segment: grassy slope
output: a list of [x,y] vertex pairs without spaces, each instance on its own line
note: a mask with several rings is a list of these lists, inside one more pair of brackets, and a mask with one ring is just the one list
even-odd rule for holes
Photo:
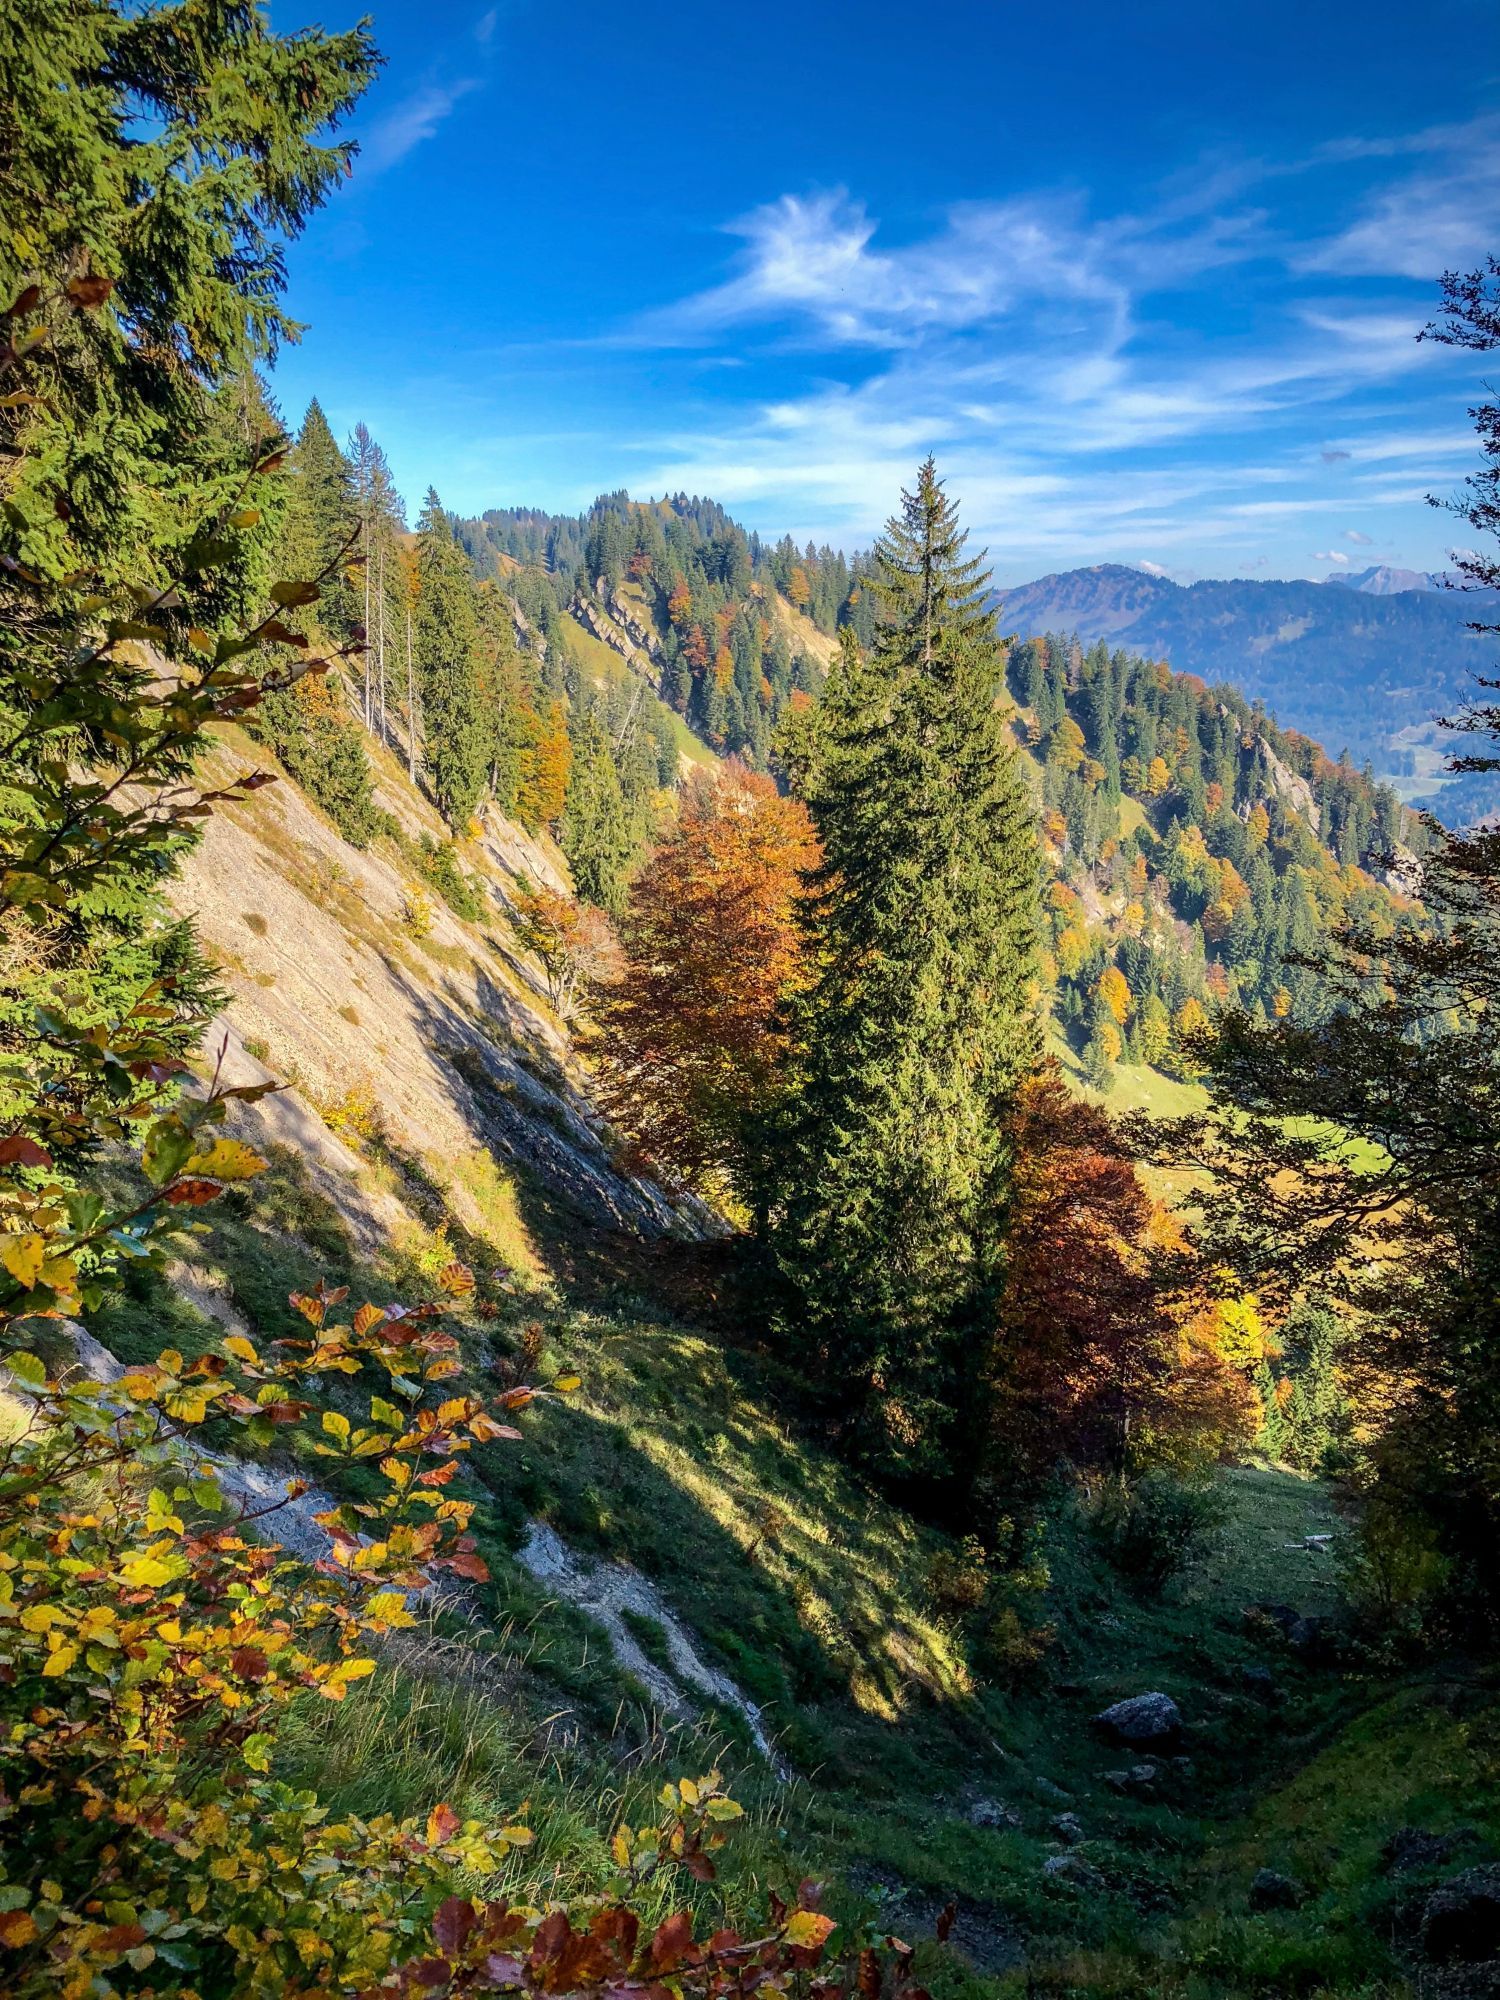
[[[526,1797],[542,1839],[526,1863],[530,1888],[603,1878],[600,1834],[620,1812],[639,1818],[659,1777],[725,1760],[753,1814],[725,1874],[731,1899],[808,1868],[840,1879],[832,1908],[920,1932],[948,1893],[961,1896],[970,1954],[997,1978],[1024,1937],[1041,1991],[1249,1993],[1272,1961],[1314,1959],[1349,1993],[1387,1952],[1368,1916],[1387,1892],[1374,1857],[1402,1822],[1473,1823],[1479,1757],[1467,1725],[1426,1714],[1418,1696],[1354,1688],[1298,1668],[1274,1640],[1246,1628],[1242,1607],[1268,1597],[1316,1610],[1330,1601],[1331,1560],[1292,1546],[1332,1524],[1321,1488],[1270,1468],[1228,1475],[1233,1518],[1211,1558],[1164,1600],[1136,1598],[1104,1564],[1074,1510],[1056,1509],[1047,1536],[1053,1585],[1040,1611],[1057,1629],[1047,1661],[1011,1687],[984,1682],[975,1632],[937,1609],[928,1576],[943,1539],[864,1487],[794,1421],[770,1365],[653,1310],[624,1270],[585,1307],[547,1285],[468,1331],[475,1374],[539,1325],[542,1373],[566,1363],[585,1377],[577,1403],[527,1415],[525,1444],[475,1455],[482,1541],[494,1570],[477,1630],[449,1618],[402,1651],[363,1700],[299,1711],[285,1741],[289,1772],[316,1781],[335,1805],[414,1809],[444,1796],[465,1812],[509,1812]],[[699,1729],[661,1726],[579,1614],[551,1604],[509,1557],[530,1515],[545,1515],[574,1546],[629,1560],[654,1579],[717,1660],[761,1703],[799,1777],[780,1789],[748,1751],[733,1718],[709,1715]],[[420,1229],[376,1271],[359,1266],[336,1215],[310,1198],[290,1157],[254,1195],[234,1201],[200,1244],[200,1269],[262,1333],[289,1330],[285,1291],[322,1271],[362,1292],[418,1283],[434,1249]],[[1152,1686],[1175,1695],[1189,1721],[1195,1771],[1149,1804],[1116,1797],[1103,1773],[1129,1759],[1096,1743],[1087,1719],[1111,1700]],[[127,1356],[211,1338],[210,1324],[145,1278],[95,1328]],[[1105,1876],[1106,1892],[1082,1896],[1041,1876],[1060,1802],[1047,1788],[1060,1785],[1089,1835],[1081,1854]],[[1247,1914],[1248,1876],[1265,1863],[1295,1866],[1319,1892],[1317,1923]],[[516,1198],[539,1255],[578,1226],[521,1185]],[[1291,1695],[1273,1721],[1241,1686],[1241,1666],[1268,1661]],[[1022,1823],[1002,1830],[970,1825],[965,1810],[977,1795],[1006,1802]],[[956,1995],[975,1975],[931,1946],[927,1976]],[[1216,1966],[1208,1985],[1180,1984],[1182,1953]],[[488,1247],[455,1231],[455,1248],[479,1260]],[[1409,1745],[1375,1780],[1381,1745]]]
[[[619,653],[588,630],[569,614],[563,614],[561,622],[566,628],[569,640],[585,672],[597,681],[612,686],[626,680],[638,680]],[[719,762],[715,755],[673,710],[667,709],[680,756],[691,764],[706,768]]]

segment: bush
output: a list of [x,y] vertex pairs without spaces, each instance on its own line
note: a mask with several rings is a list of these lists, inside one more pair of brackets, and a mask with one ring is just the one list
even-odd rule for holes
[[1189,1481],[1161,1471],[1146,1474],[1132,1484],[1111,1483],[1098,1487],[1089,1507],[1091,1529],[1110,1564],[1132,1585],[1143,1590],[1159,1590],[1203,1555],[1228,1516],[1228,1498],[1206,1481]]
[[416,852],[417,864],[428,882],[434,887],[457,916],[468,922],[480,922],[486,913],[486,901],[483,887],[478,878],[465,874],[461,868],[452,843],[440,844],[423,834]]
[[964,1613],[976,1609],[986,1596],[990,1583],[989,1558],[977,1536],[969,1535],[954,1549],[942,1549],[934,1555],[928,1567],[927,1590],[932,1606],[941,1613]]

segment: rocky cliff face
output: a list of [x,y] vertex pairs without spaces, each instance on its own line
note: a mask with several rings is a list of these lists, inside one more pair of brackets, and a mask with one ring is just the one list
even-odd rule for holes
[[[194,914],[206,951],[220,964],[230,1000],[210,1039],[211,1054],[222,1044],[235,1079],[270,1075],[288,1086],[247,1113],[250,1137],[294,1144],[366,1247],[399,1223],[400,1205],[370,1172],[372,1152],[411,1164],[467,1228],[480,1228],[479,1206],[507,1174],[519,1174],[595,1227],[647,1236],[700,1230],[704,1219],[693,1206],[619,1169],[566,1028],[549,1005],[541,971],[517,943],[508,917],[521,881],[567,890],[566,866],[556,848],[492,813],[463,849],[463,864],[482,884],[486,907],[479,923],[463,922],[424,884],[389,837],[363,853],[348,846],[291,779],[285,779],[215,816],[173,890],[178,909]],[[378,799],[410,838],[445,835],[437,814],[408,783],[395,760],[377,752]],[[264,751],[231,731],[213,757],[225,775],[268,761]]]

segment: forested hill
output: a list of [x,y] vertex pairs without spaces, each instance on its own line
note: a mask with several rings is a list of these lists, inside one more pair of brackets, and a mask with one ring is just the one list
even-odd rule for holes
[[[632,880],[672,819],[672,792],[687,766],[732,756],[787,783],[797,771],[842,626],[870,645],[875,612],[865,559],[750,535],[711,500],[681,497],[639,504],[613,493],[576,518],[519,508],[458,521],[430,491],[413,536],[375,443],[361,427],[342,452],[313,404],[287,468],[281,514],[288,562],[315,570],[352,537],[370,552],[358,585],[344,579],[319,610],[331,636],[371,630],[359,688],[308,683],[264,701],[254,725],[346,837],[363,847],[380,836],[367,745],[392,748],[424,782],[461,844],[486,798],[530,833],[558,839],[580,899],[617,918],[626,912]],[[1059,1024],[1089,1082],[1106,1091],[1121,1063],[1189,1075],[1189,1032],[1215,1002],[1238,996],[1253,1010],[1315,1024],[1329,1007],[1320,979],[1294,962],[1335,919],[1353,914],[1389,931],[1408,908],[1387,859],[1403,847],[1420,853],[1426,832],[1390,791],[1251,706],[1243,696],[1132,653],[1055,636],[1014,646],[1009,675],[1044,819],[1052,978]],[[434,849],[425,866],[440,890],[456,881],[454,853]]]
[[[1333,922],[1351,916],[1388,932],[1412,910],[1391,857],[1423,850],[1427,832],[1390,789],[1272,719],[1242,694],[1138,655],[1053,634],[1012,648],[1009,679],[1043,812],[1052,989],[1059,1028],[1090,1084],[1108,1092],[1122,1063],[1190,1078],[1189,1033],[1217,1003],[1239,998],[1256,1013],[1317,1023],[1332,1004],[1319,975],[1295,962]],[[867,642],[874,629],[864,559],[761,540],[710,500],[682,497],[641,504],[614,493],[577,518],[514,508],[456,524],[481,586],[511,601],[522,655],[540,649],[543,674],[564,697],[580,747],[587,716],[604,718],[604,749],[629,742],[632,713],[658,734],[673,711],[702,748],[785,773],[798,718],[818,701],[835,630],[847,623]],[[649,820],[649,800],[616,753],[635,832],[601,856],[612,824],[591,806],[600,789],[580,778],[558,823],[583,890],[617,907]]]
[[1474,594],[1431,588],[1365,589],[1295,580],[1205,580],[1187,586],[1114,563],[1052,575],[999,593],[1001,626],[1023,637],[1051,631],[1074,633],[1085,646],[1104,638],[1214,681],[1228,681],[1334,751],[1347,748],[1356,763],[1369,763],[1411,799],[1434,798],[1448,818],[1488,809],[1496,801],[1470,784],[1443,785],[1442,740],[1432,718],[1454,713],[1472,692],[1472,674],[1488,670],[1490,652],[1467,624],[1476,615]]
[[827,547],[798,549],[788,535],[772,544],[734,522],[716,501],[684,495],[638,503],[622,491],[599,497],[585,515],[563,516],[525,508],[493,510],[457,526],[479,578],[505,578],[524,615],[550,630],[558,614],[571,615],[656,678],[660,696],[713,750],[765,766],[776,727],[799,695],[811,700],[820,688],[831,639],[840,623],[851,623],[867,643],[872,633],[872,606],[861,586],[863,562]]
[[1059,1022],[1094,1087],[1107,1089],[1119,1061],[1191,1076],[1185,1041],[1213,1004],[1237,999],[1256,1013],[1317,1025],[1332,1009],[1322,977],[1296,961],[1343,919],[1386,935],[1415,916],[1404,856],[1424,849],[1428,830],[1392,793],[1300,734],[1280,729],[1240,694],[1098,642],[1086,652],[1073,640],[1052,637],[1021,642],[1010,651],[1009,680],[1042,793],[1044,849],[1052,881],[1048,899],[1050,958]]

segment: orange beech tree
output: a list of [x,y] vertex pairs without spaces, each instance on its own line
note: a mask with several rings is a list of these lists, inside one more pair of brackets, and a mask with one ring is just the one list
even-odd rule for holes
[[779,1002],[802,978],[802,944],[793,918],[805,875],[819,860],[811,819],[801,801],[780,795],[771,780],[732,763],[717,776],[700,775],[685,789],[676,826],[636,879],[622,928],[625,974],[602,994],[600,1071],[603,1102],[645,1156],[713,1200],[740,1197],[750,1127],[775,1088],[784,1041],[778,1019]]

